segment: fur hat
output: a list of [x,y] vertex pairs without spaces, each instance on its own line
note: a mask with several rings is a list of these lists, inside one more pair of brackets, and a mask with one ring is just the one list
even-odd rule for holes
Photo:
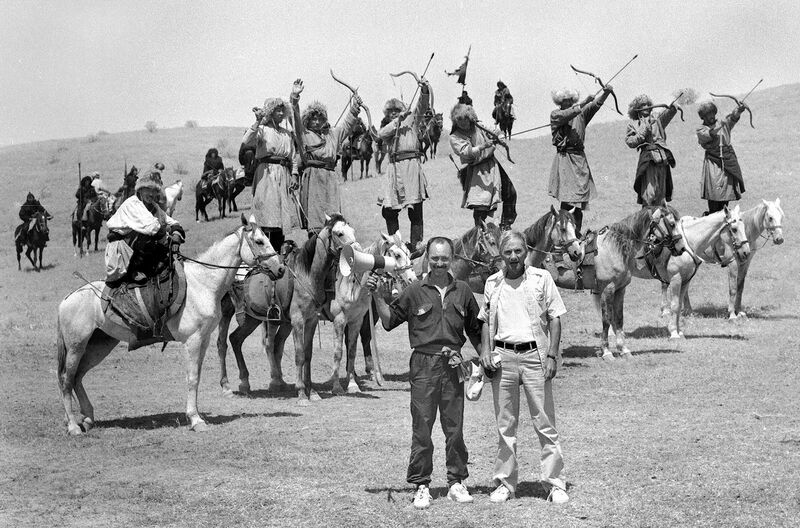
[[472,123],[476,123],[478,120],[477,115],[473,107],[469,105],[461,104],[457,104],[452,108],[450,116],[451,120],[455,126],[456,119],[461,118],[465,118],[469,119]]
[[287,108],[287,103],[280,98],[268,98],[264,100],[264,104],[262,108],[265,115],[268,119],[271,118],[272,113],[277,109],[281,107],[285,109]]
[[698,115],[702,117],[702,116],[707,115],[716,114],[718,110],[715,104],[711,101],[703,101],[698,107]]
[[327,108],[321,102],[317,101],[312,101],[304,110],[301,116],[302,124],[303,122],[304,127],[308,128],[308,123],[312,116],[316,115],[321,117],[323,124],[328,121]]
[[157,171],[164,171],[165,169],[165,168],[164,164],[160,162],[156,162],[154,165],[154,170]]
[[500,89],[506,88],[506,86],[503,82],[502,80],[498,80],[497,84],[497,88]]
[[561,106],[562,102],[566,100],[570,100],[574,102],[578,102],[580,95],[578,91],[570,88],[560,88],[562,89],[555,90],[551,92],[552,99],[557,106]]
[[35,201],[35,197],[32,192],[30,192],[27,194],[26,201],[29,202],[33,202]]
[[638,119],[638,113],[640,108],[648,107],[653,105],[653,103],[649,96],[642,94],[635,97],[630,103],[628,109],[628,114],[631,119]]
[[135,191],[139,192],[138,191],[143,188],[149,188],[159,190],[159,191],[163,189],[163,184],[159,173],[154,171],[150,171],[139,177],[136,183],[135,187]]
[[387,101],[384,106],[384,115],[388,116],[391,111],[395,109],[401,111],[399,112],[403,112],[406,110],[406,106],[403,102],[396,98],[392,98]]
[[100,173],[98,171],[94,171],[91,176],[92,176],[93,180],[95,178],[100,178]]

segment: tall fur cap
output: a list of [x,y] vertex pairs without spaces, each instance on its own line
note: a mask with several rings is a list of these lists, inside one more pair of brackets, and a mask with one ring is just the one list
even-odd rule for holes
[[638,112],[640,108],[651,106],[653,105],[651,98],[645,94],[640,94],[633,99],[630,103],[628,109],[628,114],[631,119],[638,119]]

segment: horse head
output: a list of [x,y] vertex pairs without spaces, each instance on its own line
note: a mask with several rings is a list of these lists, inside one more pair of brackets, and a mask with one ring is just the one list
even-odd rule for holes
[[248,221],[243,213],[241,217],[243,226],[241,234],[242,238],[240,242],[240,256],[245,264],[266,272],[269,278],[274,281],[283,277],[285,268],[269,239],[264,233],[256,221],[253,214]]
[[392,274],[398,281],[401,285],[406,286],[417,280],[417,277],[413,270],[413,265],[410,251],[403,241],[399,231],[393,235],[389,235],[382,233],[382,242],[379,247],[380,253],[384,256],[392,257],[396,262],[396,267]]
[[498,262],[502,259],[498,241],[500,233],[499,229],[495,224],[486,222],[481,219],[480,225],[476,230],[476,236],[473,254],[471,258],[476,261],[489,263],[491,271],[496,271]]
[[720,237],[725,237],[724,232],[727,231],[729,235],[729,240],[727,242],[733,249],[737,258],[740,262],[746,260],[750,253],[750,248],[744,224],[741,217],[738,203],[733,209],[729,209],[726,205],[723,209],[725,214],[725,223]]
[[329,241],[330,246],[336,251],[347,245],[350,245],[356,242],[355,232],[353,227],[349,225],[343,216],[339,213],[332,213],[329,215],[326,214],[326,223],[323,231],[328,231],[330,236]]
[[573,213],[574,208],[568,211],[562,209],[556,210],[551,204],[551,213],[553,217],[553,225],[549,233],[550,240],[554,248],[558,251],[565,251],[573,261],[578,262],[582,260],[584,256],[584,249],[577,237],[576,221]]
[[678,219],[676,218],[677,214],[673,209],[665,206],[659,206],[652,213],[650,224],[646,238],[648,242],[652,247],[660,249],[666,247],[673,256],[678,256],[685,251],[685,243],[683,238],[677,229]]
[[41,211],[37,211],[34,216],[34,229],[44,236],[49,235],[49,231],[47,215]]
[[780,198],[778,198],[773,202],[762,200],[765,210],[763,222],[763,229],[767,230],[768,234],[773,240],[774,244],[779,245],[783,243],[782,224],[784,216],[784,212],[780,205]]

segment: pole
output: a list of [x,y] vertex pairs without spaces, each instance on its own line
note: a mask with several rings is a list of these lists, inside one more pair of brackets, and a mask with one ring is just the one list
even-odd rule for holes
[[78,226],[78,234],[77,238],[78,244],[78,253],[81,259],[83,256],[83,233],[84,235],[83,226],[83,192],[81,182],[82,178],[81,173],[81,162],[79,158],[78,165],[78,204],[76,208],[75,219]]

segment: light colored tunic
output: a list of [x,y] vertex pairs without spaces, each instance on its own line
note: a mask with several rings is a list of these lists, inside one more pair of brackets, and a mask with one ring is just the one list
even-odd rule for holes
[[586,127],[602,105],[603,101],[599,98],[581,108],[578,103],[567,109],[557,109],[552,112],[550,118],[551,131],[557,152],[552,164],[548,188],[548,194],[559,201],[584,209],[588,208],[588,202],[597,196],[597,192],[584,150]]
[[701,196],[703,200],[724,201],[740,200],[741,194],[738,189],[735,174],[741,179],[741,171],[731,144],[731,130],[740,118],[740,113],[735,110],[725,118],[717,121],[711,126],[703,125],[697,129],[698,142],[706,152],[702,168],[701,191]]
[[304,128],[299,108],[298,100],[292,99],[292,106],[296,125],[303,150],[301,157],[305,160],[322,163],[331,168],[305,166],[301,180],[300,201],[306,216],[308,230],[319,230],[325,226],[326,216],[334,212],[342,212],[338,177],[333,169],[337,161],[337,156],[343,142],[350,134],[357,121],[359,107],[352,105],[341,124],[329,130],[328,134],[322,135]]
[[638,195],[637,202],[644,205],[660,205],[672,200],[672,184],[671,169],[675,164],[674,158],[666,145],[666,133],[665,128],[678,112],[674,106],[665,110],[658,114],[640,118],[635,122],[628,124],[626,135],[626,143],[630,148],[634,148],[640,151],[634,187]]
[[458,129],[450,135],[450,144],[454,153],[459,156],[461,162],[468,165],[463,169],[468,188],[463,192],[462,208],[485,210],[495,210],[497,205],[501,203],[501,177],[497,162],[494,156],[494,145],[482,151],[478,148],[486,143],[491,143],[485,132],[475,127],[470,135]]
[[291,174],[296,171],[297,160],[291,131],[283,127],[263,126],[254,123],[244,134],[242,143],[249,147],[255,147],[255,155],[257,159],[265,157],[283,158],[292,160],[292,168],[277,164],[258,163],[253,183],[253,201],[252,206],[256,220],[261,227],[291,229],[300,228],[300,220],[296,199],[290,194]]
[[423,121],[423,115],[429,108],[429,94],[422,93],[413,112],[400,123],[398,134],[398,119],[394,119],[380,129],[379,136],[387,146],[390,159],[386,175],[385,193],[377,199],[380,206],[395,209],[399,209],[422,202],[428,198],[427,183],[421,160],[419,156],[409,159],[392,162],[391,157],[394,153],[419,152],[419,136]]
[[127,235],[132,231],[151,236],[156,234],[162,226],[169,226],[178,224],[178,222],[164,212],[160,207],[156,207],[156,215],[152,214],[136,194],[123,202],[119,208],[106,223],[109,230],[113,230],[123,235]]

